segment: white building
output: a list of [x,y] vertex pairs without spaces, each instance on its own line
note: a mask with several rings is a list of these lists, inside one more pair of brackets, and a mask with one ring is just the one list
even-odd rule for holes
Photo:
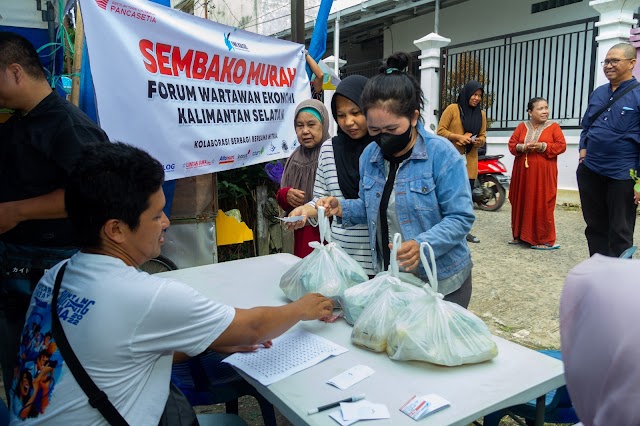
[[[526,103],[533,95],[548,98],[552,118],[561,124],[568,142],[567,152],[559,157],[559,201],[577,202],[575,171],[578,157],[579,122],[586,107],[588,95],[595,87],[606,82],[599,64],[610,47],[617,42],[628,41],[631,27],[637,23],[634,14],[640,5],[639,0],[335,0],[329,19],[329,32],[326,56],[336,54],[347,62],[342,73],[375,74],[383,58],[395,51],[411,52],[416,60],[414,71],[420,77],[427,100],[424,116],[428,126],[435,129],[439,111],[447,105],[440,105],[440,94],[446,92],[446,86],[454,86],[451,95],[455,96],[456,85],[451,76],[468,79],[460,70],[467,61],[478,65],[489,99],[487,110],[491,125],[488,134],[488,149],[490,154],[505,154],[504,161],[510,170],[513,162],[506,145],[510,135],[519,122],[527,119]],[[208,0],[210,19],[263,34],[286,38],[290,35],[290,0]],[[311,36],[320,0],[305,0],[305,14],[307,43]],[[183,8],[190,4],[200,11],[207,0],[174,0]],[[334,47],[334,32],[338,27],[339,45]]]

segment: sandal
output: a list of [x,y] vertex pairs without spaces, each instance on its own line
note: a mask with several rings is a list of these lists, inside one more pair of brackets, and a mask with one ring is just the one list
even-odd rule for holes
[[531,249],[538,250],[553,250],[561,248],[559,247],[561,246],[557,244],[553,245],[546,243],[544,244],[537,245],[533,245],[532,244]]
[[480,240],[475,236],[471,234],[467,234],[466,239],[467,242],[476,243],[480,243]]
[[522,242],[518,239],[513,239],[515,240],[508,241],[508,243],[506,244],[513,245],[520,245]]

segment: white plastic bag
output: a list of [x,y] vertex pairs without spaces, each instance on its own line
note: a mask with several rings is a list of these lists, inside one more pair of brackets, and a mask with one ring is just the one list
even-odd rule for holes
[[[314,248],[312,252],[289,269],[282,277],[280,281],[280,286],[286,297],[294,301],[309,293],[320,293],[327,297],[340,299],[346,289],[367,280],[368,276],[362,267],[339,246],[331,241],[331,233],[329,219],[324,216],[324,208],[320,207],[318,211],[318,221],[320,229],[320,242],[310,242],[309,245]],[[321,243],[327,241],[326,246]]]
[[[433,289],[428,284],[423,287],[425,293],[400,312],[389,335],[387,343],[387,353],[394,360],[414,360],[425,361],[440,365],[451,366],[481,362],[494,358],[498,352],[497,347],[488,328],[484,322],[469,311],[454,303],[443,300],[443,295],[437,292],[437,270],[433,250],[427,242],[421,245],[421,259]],[[425,247],[429,250],[431,267],[424,254]]]
[[[390,259],[389,270],[379,273],[372,279],[352,287],[345,291],[341,301],[344,312],[345,319],[348,323],[353,325],[358,319],[365,308],[370,305],[385,291],[393,285],[407,287],[411,290],[411,284],[415,285],[414,290],[420,290],[420,287],[424,284],[420,279],[409,273],[400,273],[396,258],[398,249],[401,243],[401,235],[397,232],[394,236]],[[422,295],[422,291],[417,291],[416,295]]]
[[351,336],[351,341],[357,345],[376,352],[382,352],[386,349],[388,335],[400,311],[421,295],[422,291],[420,288],[405,285],[404,283],[399,283],[403,285],[392,284],[377,298],[368,306],[363,311],[354,325]]

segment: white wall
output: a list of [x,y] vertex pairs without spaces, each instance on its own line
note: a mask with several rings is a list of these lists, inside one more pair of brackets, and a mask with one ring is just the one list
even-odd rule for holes
[[[0,25],[18,27],[47,29],[47,23],[42,21],[42,13],[36,9],[36,4],[35,0],[28,1],[24,0],[0,0],[0,16],[3,16],[0,20]],[[42,2],[44,7],[44,2]]]

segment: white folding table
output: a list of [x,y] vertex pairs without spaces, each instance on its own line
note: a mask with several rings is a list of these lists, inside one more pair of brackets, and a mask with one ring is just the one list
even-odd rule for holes
[[[450,407],[430,415],[419,422],[424,426],[445,425],[466,425],[492,412],[537,398],[537,425],[543,425],[544,394],[565,384],[562,363],[558,360],[498,337],[494,337],[499,349],[499,355],[489,362],[455,367],[442,367],[423,362],[407,362],[393,361],[384,353],[373,353],[350,343],[351,326],[341,319],[334,323],[315,321],[302,322],[295,326],[324,337],[349,349],[347,353],[330,359],[266,387],[243,374],[248,381],[286,417],[295,425],[332,425],[336,424],[328,415],[331,410],[307,416],[308,409],[364,392],[368,401],[386,404],[391,414],[390,419],[376,421],[376,425],[414,425],[414,421],[398,410],[411,396],[435,393],[450,401]],[[241,308],[282,305],[288,302],[278,286],[281,275],[300,259],[290,254],[276,254],[173,271],[159,274],[182,281],[214,300]],[[339,390],[325,381],[358,364],[363,364],[375,369],[374,374],[346,390]]]

